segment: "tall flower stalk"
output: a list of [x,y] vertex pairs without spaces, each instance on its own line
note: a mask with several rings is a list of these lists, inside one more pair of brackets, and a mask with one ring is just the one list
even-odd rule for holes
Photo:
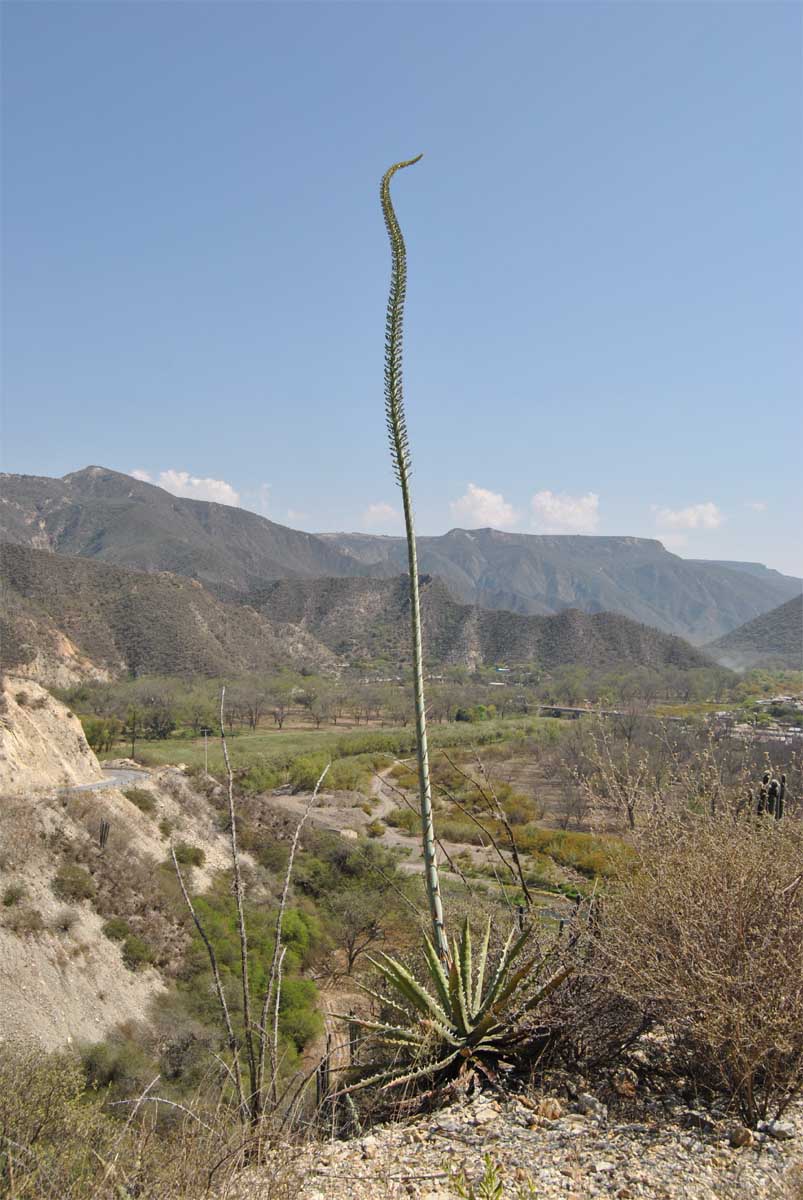
[[449,952],[445,930],[434,832],[424,693],[419,581],[414,523],[409,483],[411,459],[403,402],[402,370],[403,317],[406,292],[406,247],[390,196],[390,182],[396,172],[418,162],[422,155],[394,164],[383,176],[380,192],[383,214],[391,245],[392,267],[386,320],[384,380],[387,425],[394,471],[402,493],[408,555],[413,673],[420,809],[425,867],[425,881],[433,932],[433,944],[440,962],[449,964]]

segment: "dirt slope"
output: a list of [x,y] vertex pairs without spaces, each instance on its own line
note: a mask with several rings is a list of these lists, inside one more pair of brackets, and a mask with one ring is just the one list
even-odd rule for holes
[[31,680],[9,675],[3,679],[0,703],[0,794],[17,794],[67,785],[77,785],[90,783],[102,777],[97,758],[88,746],[79,720],[62,704],[56,700],[43,688]]

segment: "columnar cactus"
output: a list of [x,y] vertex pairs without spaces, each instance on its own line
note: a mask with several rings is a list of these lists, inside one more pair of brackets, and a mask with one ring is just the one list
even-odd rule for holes
[[778,820],[783,818],[785,806],[786,782],[786,775],[782,774],[780,780],[771,776],[770,771],[765,771],[758,793],[758,799],[755,813],[760,816],[766,813]]

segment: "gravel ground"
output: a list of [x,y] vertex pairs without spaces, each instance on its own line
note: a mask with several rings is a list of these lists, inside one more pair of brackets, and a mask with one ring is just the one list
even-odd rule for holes
[[[795,1200],[803,1194],[790,1187],[794,1176],[803,1187],[803,1105],[796,1107],[771,1133],[752,1134],[731,1120],[715,1121],[706,1114],[683,1110],[661,1123],[609,1121],[603,1105],[587,1094],[573,1104],[548,1096],[537,1102],[508,1099],[501,1103],[485,1097],[420,1118],[376,1128],[365,1138],[314,1144],[303,1148],[295,1165],[304,1181],[296,1194],[299,1200],[444,1200],[461,1194],[454,1177],[462,1171],[469,1182],[477,1183],[482,1175],[484,1155],[490,1155],[505,1183],[499,1199],[586,1200],[593,1197],[662,1200]],[[256,1172],[241,1195],[249,1200],[270,1200]]]

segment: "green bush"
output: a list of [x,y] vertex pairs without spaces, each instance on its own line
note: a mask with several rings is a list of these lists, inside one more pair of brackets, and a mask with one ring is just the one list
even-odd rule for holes
[[[117,1123],[101,1114],[99,1105],[83,1100],[84,1076],[77,1058],[68,1054],[44,1054],[39,1046],[21,1047],[5,1047],[0,1060],[0,1125],[7,1143],[0,1150],[0,1194],[23,1199],[52,1196],[89,1198],[94,1180],[97,1184],[98,1150],[106,1155],[114,1149],[113,1136],[119,1132]],[[6,1146],[18,1147],[12,1162]]]
[[286,845],[272,841],[267,841],[259,844],[255,852],[257,860],[262,867],[278,875],[283,874],[286,870],[289,855],[289,851]]
[[114,941],[122,941],[130,935],[131,931],[130,927],[127,921],[121,917],[113,917],[103,925],[102,930],[105,936]]
[[367,835],[372,838],[379,838],[383,836],[385,832],[385,827],[383,823],[377,819],[368,824],[366,831]]
[[86,716],[81,716],[80,718],[84,733],[90,748],[96,752],[110,751],[122,728],[121,722],[113,718],[104,719]]
[[96,885],[91,875],[83,868],[73,863],[67,863],[60,868],[52,882],[52,888],[56,895],[62,900],[75,902],[87,899],[93,899],[96,894]]
[[387,824],[391,826],[402,830],[411,835],[417,834],[420,830],[421,824],[421,820],[417,812],[412,809],[397,807],[389,812],[385,819]]
[[[282,926],[283,943],[286,948],[283,972],[280,1018],[280,1028],[285,1064],[292,1067],[299,1049],[321,1030],[320,1018],[315,1009],[317,990],[311,980],[298,978],[301,967],[308,965],[322,943],[323,935],[318,920],[308,912],[293,908],[285,911]],[[243,1026],[239,985],[242,969],[235,902],[225,882],[210,892],[195,899],[196,910],[214,947],[221,976],[230,1002],[235,1029],[239,1032]],[[219,1010],[213,987],[207,951],[195,933],[184,961],[179,987],[179,997],[185,1013],[207,1025],[219,1026]],[[246,908],[249,974],[254,1004],[259,1004],[265,993],[273,951],[276,911],[249,903]]]
[[155,799],[151,793],[143,788],[134,787],[123,790],[123,795],[143,813],[150,815],[155,811],[156,805]]
[[3,893],[2,900],[3,906],[8,908],[17,905],[25,895],[25,887],[20,883],[12,883],[6,887]]
[[135,970],[139,967],[149,964],[153,961],[154,956],[152,948],[144,940],[135,934],[129,934],[122,943],[122,956],[125,963],[131,970]]
[[87,1084],[95,1091],[110,1090],[116,1095],[124,1095],[139,1089],[154,1065],[138,1044],[125,1036],[112,1036],[107,1040],[82,1047],[81,1055]]
[[180,865],[202,867],[205,861],[205,854],[202,848],[187,843],[181,842],[174,847],[176,859]]
[[238,781],[242,791],[248,794],[252,794],[270,791],[280,786],[283,782],[283,775],[275,766],[265,763],[257,763],[250,767],[239,777]]

